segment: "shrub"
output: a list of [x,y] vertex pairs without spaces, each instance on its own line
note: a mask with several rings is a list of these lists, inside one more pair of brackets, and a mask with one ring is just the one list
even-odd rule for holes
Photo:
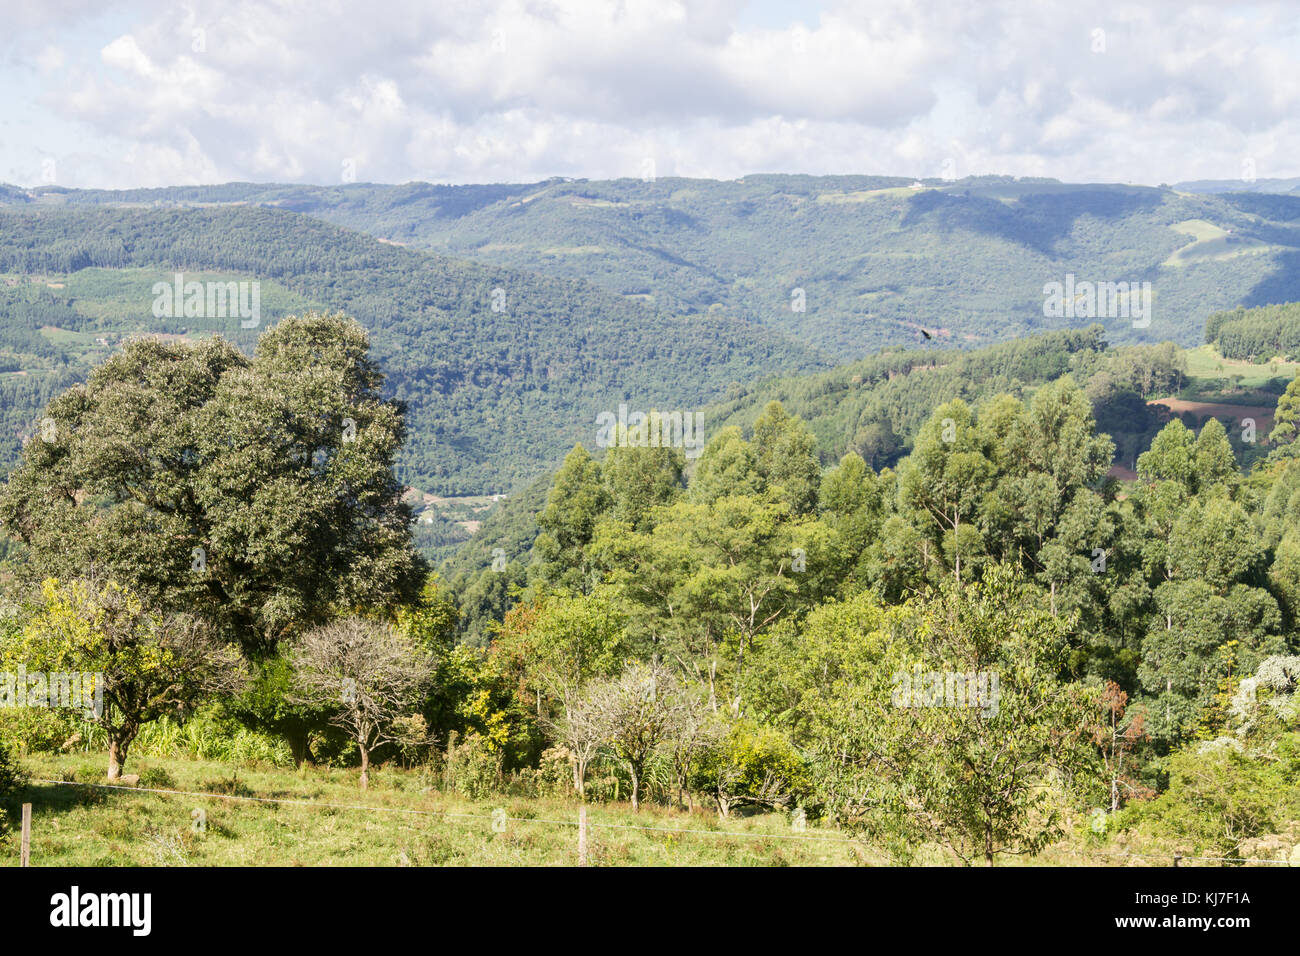
[[9,744],[0,741],[0,832],[7,830],[7,818],[15,813],[18,807],[16,796],[26,785],[27,778]]
[[1116,818],[1117,829],[1138,831],[1186,852],[1231,856],[1239,855],[1241,842],[1283,830],[1300,818],[1300,794],[1293,784],[1300,771],[1300,732],[1281,735],[1265,752],[1248,749],[1232,738],[1190,745],[1170,755],[1167,761],[1169,787],[1158,799],[1131,802]]
[[457,792],[472,799],[480,799],[497,791],[501,782],[502,770],[502,759],[500,754],[492,750],[486,740],[473,731],[457,744],[454,733],[450,738],[445,755],[444,770],[444,790]]
[[787,738],[776,730],[760,726],[749,720],[735,722],[725,739],[707,752],[699,767],[702,782],[716,803],[720,815],[726,817],[737,805],[777,808],[788,808],[808,789],[807,772],[804,763]]
[[139,785],[144,788],[155,789],[176,789],[176,782],[167,770],[161,767],[153,767],[143,770],[140,774]]

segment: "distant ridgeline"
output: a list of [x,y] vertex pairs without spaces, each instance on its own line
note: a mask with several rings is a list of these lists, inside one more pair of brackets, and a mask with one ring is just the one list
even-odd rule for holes
[[[1300,196],[1255,192],[1249,184],[1194,184],[1185,189],[984,176],[955,180],[885,176],[817,176],[772,174],[727,181],[667,177],[597,181],[556,179],[528,184],[446,186],[426,183],[335,185],[232,184],[119,191],[43,188],[12,193],[7,201],[29,205],[201,207],[245,203],[294,210],[392,242],[485,263],[589,281],[610,292],[682,315],[720,314],[790,336],[840,363],[859,359],[889,345],[920,344],[922,327],[940,343],[965,347],[1099,322],[1112,343],[1173,341],[1189,347],[1199,341],[1207,316],[1218,310],[1300,299]],[[1135,323],[1124,309],[1078,314],[1073,300],[1054,316],[1044,288],[1071,282],[1083,287],[1150,282],[1152,314]]]
[[1300,301],[1248,309],[1242,308],[1216,314],[1207,319],[1205,341],[1217,345],[1224,358],[1261,362],[1276,358],[1295,360],[1300,354]]

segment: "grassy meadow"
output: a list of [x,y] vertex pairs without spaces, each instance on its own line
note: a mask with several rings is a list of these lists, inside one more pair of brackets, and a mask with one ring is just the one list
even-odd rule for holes
[[[128,769],[141,775],[140,791],[38,783],[39,779],[104,784],[102,755],[25,756],[31,780],[23,800],[33,803],[32,866],[299,866],[576,865],[578,807],[572,800],[496,797],[478,801],[437,791],[426,773],[389,767],[372,772],[369,791],[358,790],[356,770],[313,767],[297,770],[199,760],[143,758]],[[788,814],[774,813],[720,820],[710,807],[691,812],[644,806],[636,815],[625,802],[589,806],[589,865],[716,866],[793,865],[869,865],[887,862],[883,856],[835,831],[809,825],[795,834]],[[0,838],[0,866],[18,865],[17,828]],[[147,789],[299,801],[309,804],[159,794]],[[503,833],[493,831],[493,813],[504,809],[507,819]]]

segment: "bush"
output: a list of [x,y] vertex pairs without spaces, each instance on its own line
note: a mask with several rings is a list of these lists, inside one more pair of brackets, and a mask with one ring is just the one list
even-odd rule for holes
[[1187,853],[1238,856],[1244,841],[1283,831],[1300,819],[1300,793],[1293,783],[1300,774],[1300,732],[1281,735],[1264,753],[1248,749],[1232,738],[1190,745],[1170,755],[1167,761],[1169,788],[1156,799],[1131,802],[1114,821],[1120,830],[1136,831]]
[[457,792],[472,799],[480,799],[498,791],[502,776],[502,756],[488,747],[488,742],[478,734],[471,732],[458,744],[454,732],[448,742],[443,769],[443,784],[444,790]]
[[81,721],[71,711],[39,708],[20,707],[0,710],[0,738],[16,746],[19,751],[28,753],[47,752],[57,752],[73,738]]
[[762,727],[749,720],[740,720],[732,726],[726,738],[706,753],[699,767],[699,781],[714,800],[721,816],[728,816],[732,809],[740,805],[773,808],[790,808],[808,789],[807,770],[802,759],[786,737],[774,729]]
[[27,778],[10,746],[4,742],[0,742],[0,833],[7,831],[8,819],[16,814],[18,807],[17,794],[26,786]]
[[154,767],[141,771],[139,783],[141,787],[152,789],[176,789],[176,782],[167,770],[161,767]]

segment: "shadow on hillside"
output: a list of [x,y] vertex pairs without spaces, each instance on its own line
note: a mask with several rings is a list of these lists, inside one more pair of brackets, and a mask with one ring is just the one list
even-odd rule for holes
[[1242,304],[1249,307],[1300,301],[1300,250],[1276,254],[1272,271],[1252,288],[1244,298]]
[[1151,212],[1163,202],[1162,192],[1154,189],[1131,190],[1118,188],[1111,190],[1093,188],[1070,192],[1053,191],[1049,194],[1023,193],[1013,205],[1005,203],[979,188],[963,189],[959,184],[950,191],[928,190],[909,197],[901,225],[905,227],[931,222],[943,230],[966,229],[1029,247],[1048,257],[1059,257],[1058,244],[1070,235],[1076,221],[1085,215],[1111,220],[1119,220],[1140,212]]

